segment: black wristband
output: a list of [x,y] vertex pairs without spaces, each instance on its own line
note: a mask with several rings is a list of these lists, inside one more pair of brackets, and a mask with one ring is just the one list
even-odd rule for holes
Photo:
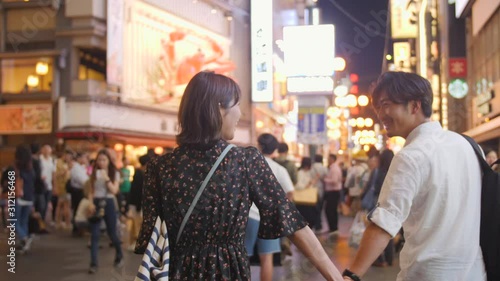
[[361,278],[354,273],[349,270],[350,269],[345,269],[342,274],[342,276],[348,277],[352,279],[354,281],[361,281]]

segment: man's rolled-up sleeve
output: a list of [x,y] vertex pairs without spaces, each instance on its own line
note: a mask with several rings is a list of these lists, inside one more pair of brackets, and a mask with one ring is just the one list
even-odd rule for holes
[[419,185],[417,180],[419,173],[414,162],[411,158],[399,152],[394,158],[385,179],[381,190],[376,208],[369,213],[368,218],[371,222],[383,229],[393,237],[397,235],[402,226],[403,222],[407,219],[411,209],[413,200],[418,191]]

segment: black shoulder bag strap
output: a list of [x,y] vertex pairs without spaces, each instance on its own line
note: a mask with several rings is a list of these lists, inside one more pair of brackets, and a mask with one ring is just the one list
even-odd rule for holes
[[484,158],[483,154],[477,143],[470,137],[466,135],[462,134],[462,135],[470,144],[472,146],[479,161],[482,172],[487,170],[491,168],[490,167]]

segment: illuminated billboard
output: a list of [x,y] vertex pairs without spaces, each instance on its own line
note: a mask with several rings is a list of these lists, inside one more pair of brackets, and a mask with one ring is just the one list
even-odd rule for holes
[[158,8],[140,1],[131,1],[129,6],[124,7],[129,11],[124,29],[123,67],[123,90],[121,97],[123,102],[151,106],[176,111],[178,107],[187,84],[194,75],[201,71],[210,71],[229,76],[236,67],[229,58],[230,39]]
[[252,93],[252,102],[269,102],[273,101],[273,66],[272,62],[273,52],[273,14],[272,1],[266,0],[251,0],[251,39]]
[[418,26],[417,24],[418,20],[419,5],[415,1],[409,0],[391,0],[390,8],[391,22],[391,32],[392,38],[401,39],[412,38],[416,38],[417,34]]
[[332,76],[334,72],[335,62],[335,32],[334,25],[308,25],[306,26],[288,26],[283,28],[284,54],[284,60],[287,77],[306,76]]

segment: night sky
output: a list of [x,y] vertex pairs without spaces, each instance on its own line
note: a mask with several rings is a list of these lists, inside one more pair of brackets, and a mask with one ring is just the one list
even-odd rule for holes
[[[336,56],[340,56],[346,58],[348,71],[352,73],[358,73],[360,80],[360,91],[367,91],[370,84],[380,75],[382,63],[385,58],[383,57],[386,31],[385,24],[388,0],[319,0],[318,5],[321,9],[321,24],[334,24],[336,29]],[[365,27],[369,28],[368,32]]]

